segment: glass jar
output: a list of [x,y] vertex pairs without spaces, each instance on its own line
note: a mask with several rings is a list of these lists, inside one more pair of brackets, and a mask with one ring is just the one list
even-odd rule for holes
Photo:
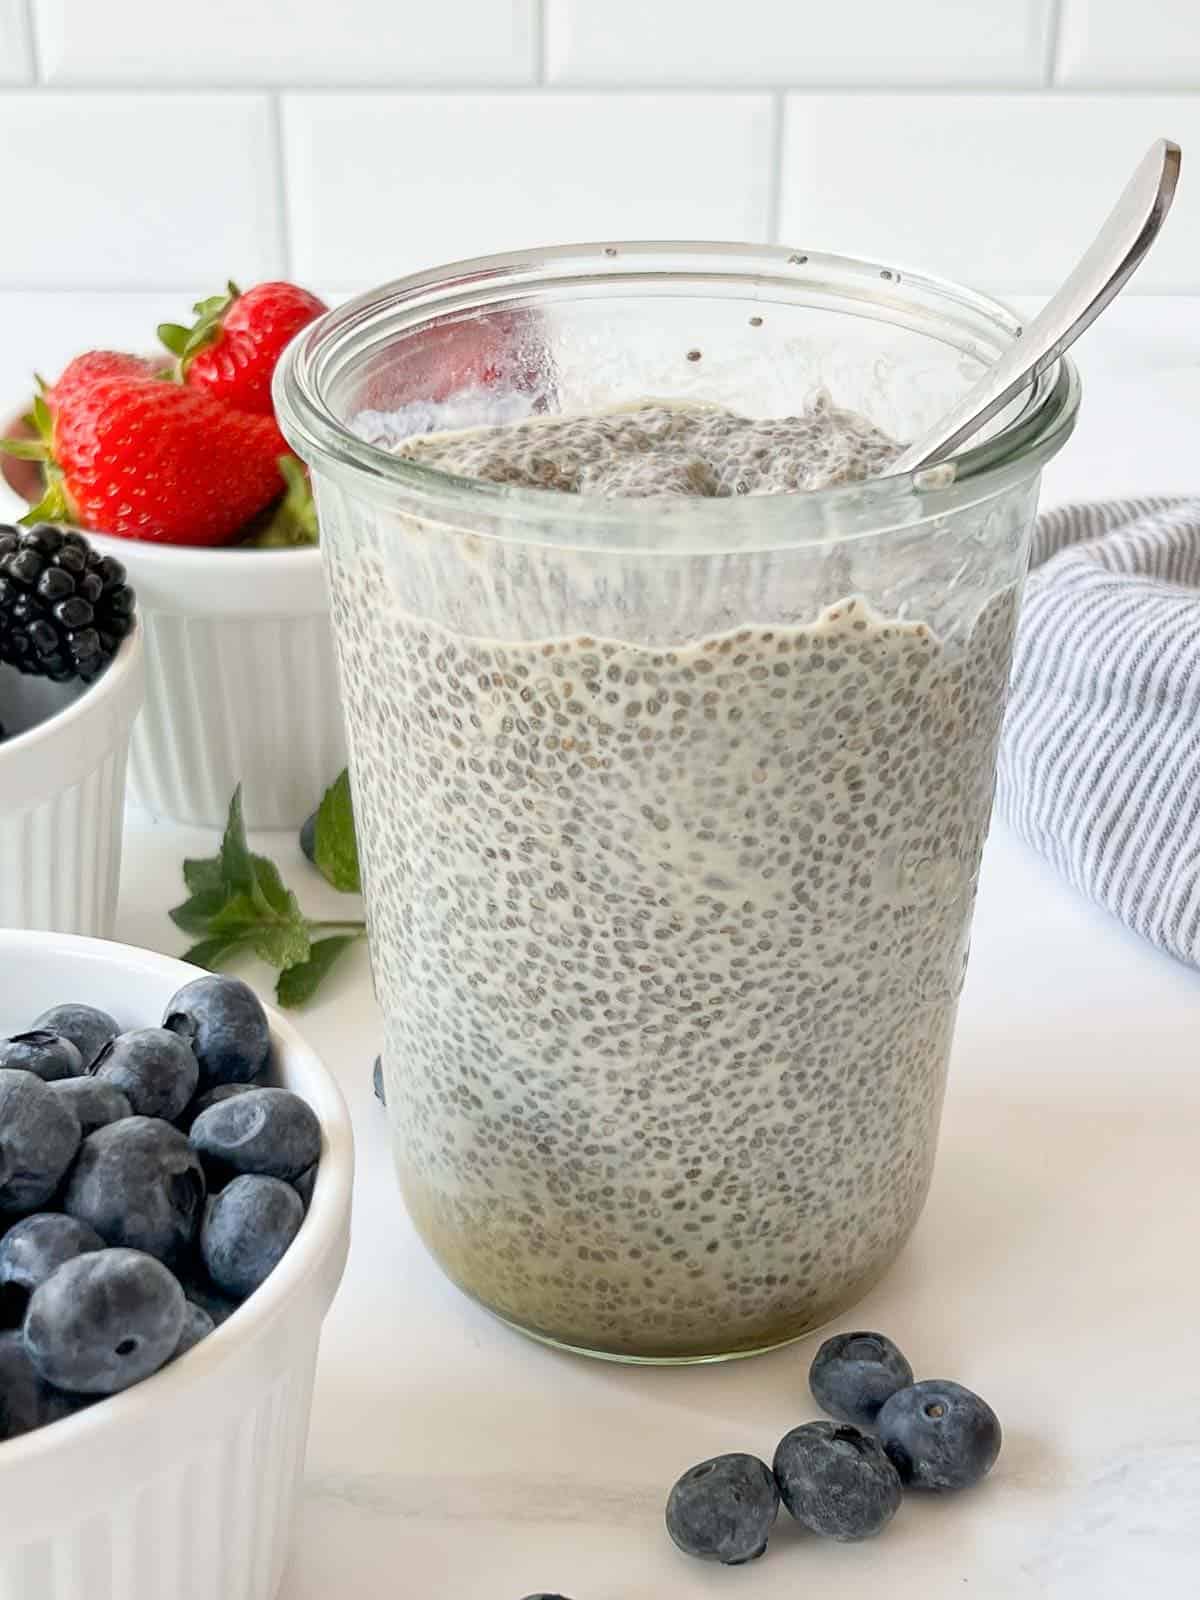
[[650,397],[715,402],[754,416],[790,415],[819,386],[903,441],[934,419],[1021,331],[1008,310],[965,289],[863,261],[729,244],[594,244],[472,261],[406,279],[344,305],[301,335],[280,364],[275,396],[286,436],[312,467],[339,654],[376,988],[386,1021],[385,1078],[400,1184],[415,1227],[452,1280],[509,1323],[557,1345],[628,1360],[695,1361],[761,1351],[800,1336],[846,1309],[888,1268],[915,1224],[930,1181],[1040,467],[1069,437],[1079,399],[1075,369],[1062,360],[947,469],[776,497],[608,500],[481,483],[397,459],[388,441],[454,418],[600,409]]

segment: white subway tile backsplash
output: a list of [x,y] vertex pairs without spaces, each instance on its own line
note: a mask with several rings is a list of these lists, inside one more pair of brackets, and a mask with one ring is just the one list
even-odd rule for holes
[[1200,83],[1200,5],[1194,0],[1085,0],[1063,0],[1056,74],[1058,82],[1071,85],[1097,85],[1172,86],[1195,89]]
[[209,0],[201,8],[192,0],[34,0],[44,76],[50,83],[245,84],[484,82],[531,82],[534,76],[533,0],[352,0],[252,0]]
[[166,288],[276,275],[283,270],[272,119],[266,96],[183,94],[68,95],[21,91],[0,96],[0,147],[6,152],[5,203],[8,216],[21,222],[7,232],[0,256],[0,288]]
[[545,0],[549,75],[552,82],[605,83],[951,85],[959,84],[1036,85],[1042,81],[1050,16],[1049,0],[855,0],[853,4],[818,5],[797,0],[739,0],[735,5],[695,0]]
[[26,29],[26,11],[25,0],[0,0],[0,83],[27,83],[32,75],[31,51]]
[[767,95],[565,95],[542,93],[487,95],[292,95],[284,99],[284,133],[294,267],[300,278],[351,287],[459,257],[530,245],[615,237],[765,238],[769,225],[771,106]]
[[[781,195],[781,232],[788,243],[865,255],[886,264],[904,264],[1006,293],[1043,292],[1058,285],[1112,206],[1121,183],[1154,137],[1164,134],[1200,151],[1200,96],[854,95],[795,95],[787,97]],[[1133,282],[1137,292],[1195,292],[1200,289],[1200,190],[1189,195],[1186,179],[1163,236]]]

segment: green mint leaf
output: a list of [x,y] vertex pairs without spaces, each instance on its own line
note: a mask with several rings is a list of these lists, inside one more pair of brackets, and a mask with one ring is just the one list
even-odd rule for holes
[[361,880],[348,772],[344,770],[333,785],[326,791],[317,814],[314,851],[316,865],[324,877],[339,891],[361,893]]
[[239,784],[230,802],[227,824],[220,851],[220,859],[223,881],[229,890],[252,894],[255,886],[255,869],[246,838],[241,796],[241,785]]
[[214,971],[229,958],[243,948],[245,941],[242,935],[227,935],[201,941],[188,949],[181,958],[186,962]]
[[262,926],[255,929],[252,938],[253,948],[260,958],[269,964],[282,969],[290,969],[309,962],[312,947],[307,927],[302,921],[296,923]]
[[215,890],[202,890],[192,894],[190,898],[170,911],[171,920],[184,931],[195,933],[208,933],[214,931],[215,920],[225,907],[229,899],[223,887]]
[[261,912],[252,895],[247,893],[237,893],[227,897],[219,909],[209,917],[205,931],[214,934],[240,931],[247,934],[255,932],[262,924]]
[[183,875],[186,886],[193,896],[223,889],[224,882],[220,859],[215,857],[207,859],[186,859],[183,863]]
[[320,983],[342,952],[358,941],[361,935],[352,934],[328,937],[312,943],[310,958],[301,964],[292,966],[281,973],[276,986],[276,995],[281,1006],[290,1007],[302,1004],[312,997]]
[[257,894],[266,914],[275,919],[281,918],[287,922],[304,925],[304,918],[295,895],[286,887],[275,864],[268,858],[256,855],[251,858],[255,873]]

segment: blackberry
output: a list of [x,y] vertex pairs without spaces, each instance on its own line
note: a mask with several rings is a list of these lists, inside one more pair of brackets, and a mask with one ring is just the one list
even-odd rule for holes
[[26,673],[60,682],[76,679],[91,683],[108,664],[133,625],[135,600],[122,565],[110,556],[101,556],[78,531],[40,522],[26,529],[0,524],[0,660]]

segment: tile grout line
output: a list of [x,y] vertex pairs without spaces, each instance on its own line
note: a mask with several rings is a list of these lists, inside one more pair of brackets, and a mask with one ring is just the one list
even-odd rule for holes
[[34,0],[25,0],[24,9],[29,54],[33,83],[40,86],[43,82],[40,42],[38,35]]
[[1043,88],[1054,88],[1060,53],[1060,38],[1063,20],[1063,0],[1046,0],[1047,10],[1047,37],[1045,46],[1043,66]]
[[541,87],[546,85],[548,78],[547,0],[532,0],[533,9],[532,16],[535,85]]
[[767,207],[767,243],[778,243],[781,218],[785,112],[785,97],[782,91],[774,91],[771,97],[771,115],[768,146],[769,184]]
[[290,280],[293,272],[291,230],[287,186],[287,174],[283,130],[281,94],[277,91],[269,94],[268,99],[272,137],[275,198],[277,215],[276,226],[276,240],[280,251],[282,276]]
[[299,95],[315,101],[352,95],[380,99],[392,98],[530,95],[551,100],[568,100],[587,96],[749,98],[781,94],[809,97],[932,99],[1023,96],[1043,100],[1097,97],[1196,98],[1195,85],[1189,80],[1150,83],[1104,80],[1050,84],[1034,79],[1028,82],[980,80],[958,83],[855,83],[842,80],[795,82],[682,81],[671,83],[610,80],[535,83],[506,80],[453,80],[420,79],[392,84],[350,79],[337,83],[298,80],[294,82],[227,82],[201,76],[182,85],[150,80],[47,82],[4,87],[5,98],[35,91],[42,98],[90,98],[101,100],[143,95],[163,98],[216,97],[243,98],[267,95]]

